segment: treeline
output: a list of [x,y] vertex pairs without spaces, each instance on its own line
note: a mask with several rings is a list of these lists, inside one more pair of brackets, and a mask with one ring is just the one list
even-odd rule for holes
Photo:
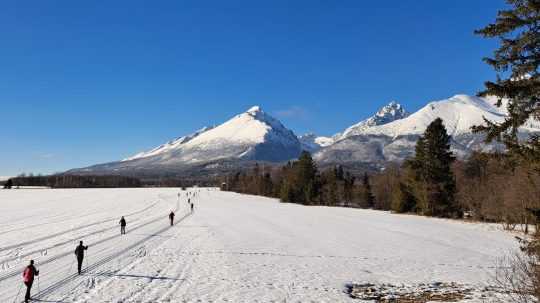
[[366,174],[360,182],[340,166],[320,172],[308,152],[303,152],[297,161],[289,162],[284,166],[279,168],[268,166],[262,167],[257,164],[250,172],[237,172],[222,179],[222,189],[242,193],[278,198],[282,201],[310,205],[342,206],[347,207],[373,207],[374,198],[371,192],[371,186]]
[[527,231],[529,224],[534,224],[535,218],[530,210],[540,209],[540,176],[533,166],[525,162],[517,160],[506,154],[475,153],[466,161],[457,161],[450,150],[450,138],[441,119],[436,119],[428,127],[417,143],[414,157],[410,158],[400,165],[390,165],[380,172],[355,176],[338,166],[323,171],[319,170],[308,152],[303,152],[297,161],[291,162],[280,168],[255,166],[251,171],[232,174],[223,179],[223,189],[238,192],[278,198],[282,201],[310,205],[317,205],[368,208],[393,211],[399,213],[413,213],[430,216],[457,218],[467,217],[482,221],[503,222],[507,228],[512,229],[520,225]]
[[5,182],[4,187],[9,188],[24,186],[48,187],[55,188],[103,188],[126,187],[141,187],[142,185],[141,181],[137,178],[131,177],[113,175],[103,176],[69,175],[34,176],[30,175],[31,176],[21,176],[9,179]]

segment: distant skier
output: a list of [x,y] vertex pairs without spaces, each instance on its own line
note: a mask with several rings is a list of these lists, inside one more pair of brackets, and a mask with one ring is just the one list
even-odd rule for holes
[[191,199],[189,197],[187,203],[190,204],[191,204]]
[[127,224],[125,218],[122,216],[119,222],[121,229],[121,235],[126,234],[125,229]]
[[26,291],[25,299],[24,303],[28,303],[30,299],[30,294],[33,283],[35,276],[39,276],[39,271],[35,268],[34,264],[34,260],[30,260],[30,264],[26,267],[23,273],[23,281],[27,288]]
[[84,246],[83,243],[83,241],[80,241],[80,243],[76,248],[74,252],[77,258],[78,266],[78,273],[80,276],[82,267],[84,256],[84,250],[88,250],[88,246]]
[[195,204],[191,203],[191,210],[192,214],[194,210],[194,205]]
[[173,226],[174,224],[174,219],[175,215],[173,211],[171,211],[171,213],[169,215],[170,225]]

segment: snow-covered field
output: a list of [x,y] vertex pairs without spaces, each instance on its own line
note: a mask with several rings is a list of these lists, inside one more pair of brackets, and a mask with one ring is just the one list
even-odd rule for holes
[[[491,280],[498,258],[518,248],[513,235],[503,232],[495,225],[476,224],[366,210],[304,206],[280,203],[272,199],[201,189],[189,190],[201,192],[194,198],[195,212],[190,215],[185,192],[171,188],[135,189],[40,189],[0,190],[0,302],[20,302],[23,298],[21,271],[32,257],[41,273],[33,288],[34,297],[45,302],[338,302],[356,301],[346,293],[348,284],[353,282],[364,283],[420,284],[438,282],[455,283],[476,289],[492,284]],[[74,250],[79,239],[89,245],[82,275],[77,277]],[[122,214],[128,219],[127,235],[120,236],[118,222]],[[178,224],[169,228],[167,216],[171,210],[176,210]]]

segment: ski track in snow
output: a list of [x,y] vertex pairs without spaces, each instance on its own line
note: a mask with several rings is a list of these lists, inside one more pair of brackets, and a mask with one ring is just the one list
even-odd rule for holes
[[[0,252],[7,253],[0,256],[0,302],[13,302],[19,290],[18,302],[22,301],[24,294],[20,273],[30,258],[34,258],[41,273],[32,290],[34,298],[47,302],[83,303],[98,302],[355,302],[346,292],[346,285],[353,282],[406,283],[456,282],[479,287],[491,284],[497,258],[518,248],[513,235],[502,231],[496,225],[464,223],[448,220],[393,214],[377,211],[282,204],[272,199],[201,189],[198,196],[190,199],[195,203],[195,214],[190,213],[185,192],[172,188],[104,189],[40,190],[37,196],[33,190],[0,190],[0,199],[6,212],[0,213]],[[88,244],[82,276],[77,275],[73,251],[79,239]],[[127,235],[120,236],[117,221],[122,214],[128,219]],[[167,216],[170,210],[176,210],[175,226],[169,227]],[[27,214],[27,222],[21,221],[21,214]],[[72,222],[67,229],[65,222]]]

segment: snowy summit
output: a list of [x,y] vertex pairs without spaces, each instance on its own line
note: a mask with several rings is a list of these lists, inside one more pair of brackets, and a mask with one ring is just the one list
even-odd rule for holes
[[[260,106],[254,106],[220,125],[203,128],[189,135],[180,137],[148,151],[142,152],[118,162],[108,163],[71,171],[81,173],[135,173],[148,172],[152,173],[185,171],[189,167],[199,166],[209,167],[225,161],[234,167],[240,167],[244,161],[262,161],[278,163],[297,158],[302,150],[306,150],[314,154],[315,160],[324,165],[347,164],[355,165],[360,164],[372,167],[383,167],[388,162],[400,162],[413,154],[416,141],[434,119],[441,118],[452,138],[452,148],[458,157],[465,157],[475,150],[494,151],[504,148],[498,143],[485,144],[481,134],[472,134],[471,126],[484,124],[484,118],[497,122],[503,121],[507,115],[506,106],[497,107],[495,98],[484,98],[459,94],[444,100],[432,101],[416,112],[409,114],[402,105],[393,101],[382,107],[372,116],[348,128],[332,137],[324,137],[309,133],[298,137],[278,120],[265,112]],[[530,120],[521,129],[523,133],[540,132],[540,121]]]
[[164,159],[170,160],[172,156],[183,161],[208,161],[223,158],[242,158],[260,160],[282,159],[287,160],[296,157],[299,152],[299,142],[293,132],[285,128],[281,122],[267,114],[258,106],[253,106],[245,112],[240,114],[218,126],[205,129],[187,137],[187,139],[176,145],[174,149],[163,150],[163,154],[151,154],[150,156],[160,156]]
[[333,139],[338,140],[343,139],[352,136],[362,134],[366,130],[374,126],[383,125],[387,124],[396,120],[402,119],[408,116],[408,114],[402,106],[402,105],[395,101],[391,101],[390,103],[380,109],[375,115],[352,126],[348,128],[342,133],[335,135]]
[[157,172],[161,170],[176,169],[188,166],[197,165],[219,161],[241,161],[245,160],[279,162],[297,158],[303,148],[296,135],[279,121],[265,112],[258,106],[253,106],[246,111],[217,126],[204,128],[191,134],[168,142],[146,152],[142,152],[118,162],[102,164],[74,171],[85,172],[104,172],[112,170],[116,172],[127,172],[137,170],[138,172],[147,171]]

